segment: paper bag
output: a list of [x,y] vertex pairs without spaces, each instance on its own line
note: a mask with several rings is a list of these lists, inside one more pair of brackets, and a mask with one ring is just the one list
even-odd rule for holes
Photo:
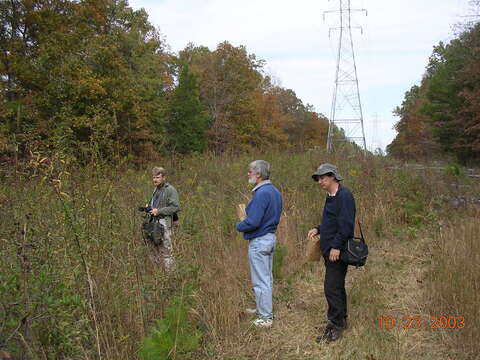
[[318,261],[322,258],[321,254],[320,245],[320,237],[316,236],[312,238],[307,238],[306,255],[307,261],[313,262],[314,261]]
[[243,221],[246,217],[246,209],[245,211],[246,205],[242,203],[237,205],[237,215],[240,221]]

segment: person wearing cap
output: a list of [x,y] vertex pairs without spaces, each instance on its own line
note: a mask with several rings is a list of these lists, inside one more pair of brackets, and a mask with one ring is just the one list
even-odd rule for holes
[[236,224],[237,231],[242,232],[245,239],[249,241],[248,250],[248,256],[252,282],[256,303],[256,309],[247,309],[247,312],[256,312],[258,317],[252,324],[258,327],[270,327],[273,321],[272,300],[273,275],[272,273],[273,257],[276,241],[275,233],[280,220],[283,201],[280,192],[269,180],[270,172],[270,164],[263,160],[257,160],[250,163],[247,175],[249,184],[255,185],[252,190],[253,196],[246,208],[246,218]]
[[347,299],[345,287],[345,279],[348,265],[340,260],[340,252],[345,249],[347,240],[354,236],[354,229],[356,208],[354,198],[350,190],[340,183],[343,179],[336,166],[326,163],[319,166],[317,170],[312,176],[313,180],[319,183],[322,189],[328,191],[323,211],[321,224],[311,229],[308,233],[308,237],[321,236],[320,245],[325,265],[324,291],[328,306],[327,317],[328,321],[323,335],[316,338],[317,342],[331,342],[339,339],[346,326],[347,312]]

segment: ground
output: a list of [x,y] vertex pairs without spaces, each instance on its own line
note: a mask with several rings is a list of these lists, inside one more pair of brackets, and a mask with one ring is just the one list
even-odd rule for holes
[[[440,332],[452,329],[434,329],[430,328],[432,314],[425,313],[423,304],[426,297],[423,281],[430,264],[428,247],[433,240],[427,238],[421,239],[389,239],[370,247],[370,253],[367,265],[363,268],[350,267],[347,276],[347,293],[349,297],[349,325],[340,341],[329,344],[316,344],[315,337],[322,333],[326,323],[326,303],[323,292],[323,283],[324,269],[323,263],[306,263],[294,281],[279,280],[275,287],[275,319],[271,329],[256,329],[251,325],[247,314],[241,314],[245,325],[245,331],[235,354],[225,359],[363,359],[367,360],[390,359],[433,359],[446,358],[440,339]],[[388,317],[395,319],[395,325],[387,330],[385,321]],[[383,323],[381,328],[380,317]]]

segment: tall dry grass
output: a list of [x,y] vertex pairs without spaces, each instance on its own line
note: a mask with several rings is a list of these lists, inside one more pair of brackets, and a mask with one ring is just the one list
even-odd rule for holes
[[[352,347],[347,347],[331,358],[363,358],[367,355],[378,360],[388,353],[394,358],[402,358],[402,351],[395,336],[378,328],[377,319],[388,307],[384,288],[378,281],[384,269],[375,266],[375,250],[396,237],[414,239],[421,227],[431,221],[431,207],[442,186],[431,187],[423,175],[392,168],[391,160],[345,153],[332,155],[316,152],[301,153],[271,153],[215,156],[211,154],[166,160],[170,180],[179,192],[182,206],[180,227],[175,231],[174,244],[178,267],[175,274],[167,274],[150,261],[148,248],[141,239],[140,230],[141,216],[135,209],[149,198],[152,188],[148,169],[139,171],[127,167],[71,169],[44,161],[34,170],[12,176],[8,171],[4,173],[0,187],[0,200],[3,214],[0,221],[0,349],[19,359],[136,359],[144,336],[162,315],[167,303],[187,283],[193,285],[194,304],[190,316],[203,334],[202,343],[193,358],[202,359],[245,359],[258,357],[259,337],[251,328],[243,310],[254,304],[246,257],[247,243],[235,230],[237,204],[248,201],[251,189],[246,182],[247,165],[254,159],[262,158],[272,163],[272,180],[282,193],[284,200],[284,214],[278,235],[278,243],[285,255],[275,284],[275,303],[277,308],[291,309],[303,295],[299,284],[310,281],[321,283],[322,267],[304,263],[305,235],[311,226],[318,224],[325,196],[309,176],[321,162],[332,162],[338,165],[357,201],[357,209],[372,250],[371,267],[352,274],[349,286],[352,318],[357,322],[356,335],[351,337]],[[306,332],[315,324],[322,324],[324,315],[322,295],[319,290],[311,299],[305,299]],[[290,358],[281,351],[274,358]],[[283,349],[280,345],[273,343],[272,348]]]
[[[429,288],[428,307],[432,316],[430,324],[435,330],[443,342],[447,344],[451,356],[458,360],[466,359],[471,360],[480,358],[480,343],[478,339],[480,328],[478,321],[480,317],[480,241],[480,210],[475,208],[465,210],[453,216],[439,229],[431,249],[433,266],[428,278],[429,282]],[[446,317],[450,322],[439,322],[441,316]]]

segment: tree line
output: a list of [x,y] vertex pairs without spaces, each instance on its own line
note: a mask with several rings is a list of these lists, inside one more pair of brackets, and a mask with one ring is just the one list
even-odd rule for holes
[[[387,148],[388,153],[401,158],[418,160],[428,158],[449,156],[463,163],[472,163],[478,161],[480,154],[480,26],[478,22],[464,27],[453,40],[446,44],[442,42],[435,46],[420,85],[415,85],[406,93],[401,105],[393,111],[400,119],[395,126],[398,134],[391,144]],[[472,1],[473,5],[480,9],[480,1]]]
[[266,146],[305,148],[325,144],[329,120],[298,98],[294,91],[280,86],[264,71],[265,62],[250,54],[244,46],[234,46],[227,42],[219,43],[215,50],[191,44],[177,54],[171,52],[162,34],[149,21],[145,10],[132,10],[126,0],[10,0],[0,2],[0,154],[3,158],[27,156],[31,153],[57,153],[88,163],[98,157],[109,159],[121,157],[144,157],[156,152],[188,153],[209,150],[220,152]]

